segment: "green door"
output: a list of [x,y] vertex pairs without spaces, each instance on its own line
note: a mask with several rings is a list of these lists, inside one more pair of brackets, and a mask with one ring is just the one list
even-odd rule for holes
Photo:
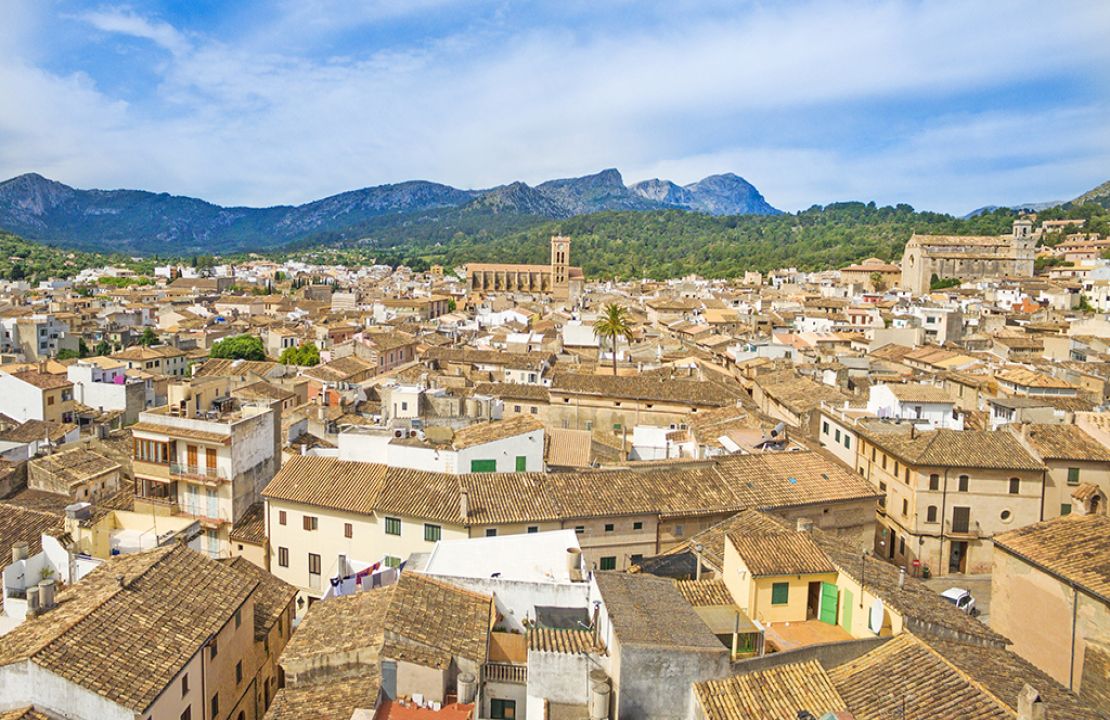
[[515,467],[517,472],[525,472],[527,468],[527,456],[516,456],[516,465]]
[[842,627],[850,632],[852,627],[852,614],[854,602],[853,594],[849,589],[845,588],[842,592],[843,601],[841,611],[841,623]]
[[477,473],[496,472],[496,459],[476,459],[471,461],[470,473]]
[[822,622],[835,625],[837,617],[838,587],[834,584],[823,582],[821,586],[821,600],[820,605],[819,618]]

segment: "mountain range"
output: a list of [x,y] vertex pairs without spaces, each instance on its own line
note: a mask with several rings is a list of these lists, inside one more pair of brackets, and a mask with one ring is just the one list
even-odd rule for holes
[[433,223],[441,228],[492,221],[519,227],[596,212],[676,209],[710,215],[779,214],[750,183],[733,173],[714,175],[684,186],[656,178],[628,186],[617,169],[607,169],[593,175],[549,181],[533,186],[518,182],[483,190],[465,190],[427,181],[412,181],[353,190],[297,206],[223,207],[195,198],[135,190],[82,190],[31,172],[0,183],[0,227],[29,239],[72,248],[104,252],[174,255],[272,249],[322,238],[330,240],[357,239],[382,229]]

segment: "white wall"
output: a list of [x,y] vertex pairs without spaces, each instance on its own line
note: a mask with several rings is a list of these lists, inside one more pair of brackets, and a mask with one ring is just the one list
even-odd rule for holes
[[4,372],[0,372],[0,412],[21,422],[25,422],[32,419],[44,420],[42,394],[39,389]]

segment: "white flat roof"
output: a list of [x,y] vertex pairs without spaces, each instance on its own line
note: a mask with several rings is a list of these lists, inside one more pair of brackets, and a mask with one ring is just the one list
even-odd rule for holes
[[474,578],[489,578],[497,574],[500,579],[514,581],[571,583],[566,564],[567,548],[580,548],[574,529],[565,530],[441,541],[437,542],[423,571],[435,575]]

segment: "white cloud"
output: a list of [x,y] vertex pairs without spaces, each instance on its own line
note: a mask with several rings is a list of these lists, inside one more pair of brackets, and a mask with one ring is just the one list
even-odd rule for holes
[[[1006,85],[1087,74],[1108,64],[1110,12],[1100,4],[896,2],[718,6],[698,12],[651,5],[649,20],[601,28],[585,23],[532,27],[513,19],[478,20],[453,34],[415,43],[400,37],[366,52],[299,53],[298,33],[326,46],[328,34],[417,13],[451,9],[445,0],[367,3],[357,19],[318,2],[296,4],[233,41],[183,33],[164,22],[122,8],[80,15],[98,30],[148,40],[171,52],[151,96],[125,104],[97,89],[85,74],[54,74],[26,62],[0,58],[0,89],[18,102],[0,105],[0,176],[33,169],[74,184],[132,186],[196,195],[221,203],[267,204],[304,201],[359,186],[421,177],[476,188],[521,179],[530,182],[618,166],[629,182],[658,174],[685,183],[714,172],[735,171],[755,183],[772,203],[790,209],[841,199],[873,199],[955,211],[986,202],[1043,199],[1101,180],[1110,159],[1104,118],[1110,101],[1096,77],[1078,98],[1031,98],[1028,109],[996,109],[973,98]],[[883,123],[868,113],[887,113],[906,130],[866,137]],[[971,107],[960,114],[937,114],[949,101]]]
[[191,46],[188,40],[170,24],[160,21],[153,21],[126,9],[105,9],[81,14],[79,18],[93,27],[104,32],[121,34],[137,38],[149,40],[176,55],[181,55],[189,51]]

